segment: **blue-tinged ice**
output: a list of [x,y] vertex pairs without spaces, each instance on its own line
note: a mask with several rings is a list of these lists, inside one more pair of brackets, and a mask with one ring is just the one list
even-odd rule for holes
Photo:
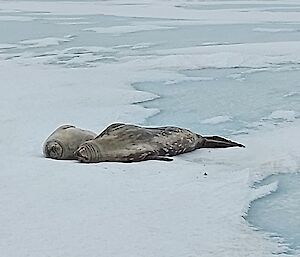
[[252,203],[248,215],[248,221],[255,226],[266,231],[273,233],[274,235],[283,237],[285,241],[291,248],[300,249],[300,189],[300,173],[295,174],[274,175],[264,180],[258,185],[272,183],[270,182],[278,181],[278,189],[273,193]]

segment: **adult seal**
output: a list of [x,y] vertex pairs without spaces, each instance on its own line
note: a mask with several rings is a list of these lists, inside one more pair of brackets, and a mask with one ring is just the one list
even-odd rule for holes
[[54,159],[65,160],[76,160],[74,153],[82,143],[95,138],[96,134],[90,131],[86,130],[79,129],[72,125],[62,125],[53,132],[46,140],[43,146],[43,152],[45,157]]
[[149,160],[157,160],[172,161],[169,157],[193,151],[200,148],[215,148],[238,147],[244,147],[243,145],[218,136],[212,136],[204,137],[189,130],[176,127],[165,127],[149,128],[126,124],[118,123],[109,126],[99,135],[94,139],[86,142],[82,144],[74,154],[79,161],[87,163],[106,162],[135,162]]

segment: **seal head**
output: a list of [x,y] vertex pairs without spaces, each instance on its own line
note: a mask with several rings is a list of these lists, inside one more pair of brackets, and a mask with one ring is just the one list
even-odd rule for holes
[[48,158],[64,160],[72,160],[76,159],[74,153],[82,143],[95,138],[96,134],[90,131],[81,129],[71,125],[63,125],[56,129],[46,140],[43,147],[43,152],[45,157]]
[[64,150],[62,145],[57,141],[53,140],[54,141],[50,141],[46,142],[46,143],[43,149],[44,149],[44,155],[47,157],[54,159],[62,159]]
[[80,145],[78,149],[74,152],[74,156],[81,162],[89,163],[93,163],[101,161],[105,161],[102,156],[100,148],[92,141],[87,141],[87,142]]

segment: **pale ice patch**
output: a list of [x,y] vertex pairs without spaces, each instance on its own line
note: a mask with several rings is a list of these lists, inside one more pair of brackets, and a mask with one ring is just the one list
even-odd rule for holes
[[254,28],[253,31],[258,32],[267,32],[272,33],[287,32],[298,32],[299,30],[300,29],[286,28],[263,28],[257,27],[259,28]]
[[163,50],[157,50],[152,52],[152,56],[145,57],[141,56],[140,59],[135,58],[135,62],[140,61],[142,66],[147,66],[148,68],[163,69],[190,69],[213,68],[228,68],[243,67],[258,68],[275,67],[286,64],[290,65],[300,63],[300,46],[299,42],[293,41],[288,42],[246,43],[246,44],[213,46],[202,46]]
[[172,85],[184,82],[195,81],[210,81],[215,79],[211,77],[183,77],[179,79],[174,79],[165,81],[164,84],[167,85]]
[[113,53],[117,52],[116,50],[110,47],[92,46],[83,46],[79,47],[73,47],[65,49],[60,52],[62,54],[78,54],[93,53],[95,54],[100,53]]
[[2,16],[1,14],[0,19],[0,21],[19,21],[24,22],[33,21],[34,19],[34,18],[26,16]]
[[15,48],[18,46],[15,44],[0,44],[0,51],[2,50],[13,49],[11,48]]
[[140,42],[142,43],[132,44],[126,44],[118,45],[111,47],[114,49],[123,49],[138,50],[151,48],[151,47],[159,45],[157,44],[159,43],[144,42]]
[[139,43],[131,46],[130,48],[133,50],[137,50],[149,48],[154,46],[158,45],[158,44],[146,42],[142,43]]
[[74,25],[72,26],[79,25],[87,25],[92,24],[95,22],[80,21],[76,22],[58,22],[55,24],[62,25]]
[[176,27],[172,27],[153,25],[149,25],[145,24],[147,25],[133,25],[119,26],[105,27],[101,27],[87,28],[83,30],[88,31],[92,31],[97,33],[110,34],[115,34],[119,35],[121,34],[139,32],[143,31],[162,30],[168,30],[173,29]]
[[210,118],[209,118],[202,121],[201,123],[204,124],[213,124],[211,125],[218,124],[228,122],[232,120],[233,119],[229,116],[218,116]]
[[53,37],[49,37],[47,38],[36,39],[28,40],[24,40],[19,42],[20,45],[23,46],[30,48],[36,48],[52,46],[56,46],[61,44],[67,42],[71,41],[71,37],[57,38]]
[[276,192],[276,191],[278,188],[278,182],[275,181],[275,182],[265,185],[255,188],[253,186],[252,190],[249,195],[249,202],[251,202],[264,197],[271,194],[271,193]]
[[55,17],[49,16],[51,17],[47,16],[41,16],[43,17],[39,17],[39,19],[51,21],[79,21],[86,20],[86,18],[84,17],[66,17],[68,16],[62,17]]
[[297,117],[297,113],[295,111],[289,110],[279,110],[272,112],[270,116],[268,118],[270,119],[277,120],[281,120],[290,121],[288,122],[294,121]]
[[[289,12],[289,16],[284,12],[276,12],[276,16],[271,12],[264,12],[257,10],[249,10],[243,11],[242,4],[241,8],[233,9],[201,10],[178,8],[178,3],[171,1],[138,1],[136,0],[126,5],[120,0],[113,3],[106,1],[93,1],[91,5],[85,2],[51,1],[5,1],[1,0],[1,7],[5,10],[11,10],[18,9],[22,11],[37,12],[49,12],[53,14],[65,14],[74,15],[78,14],[85,15],[90,15],[101,14],[132,17],[167,18],[172,19],[186,19],[199,21],[203,24],[234,24],[249,23],[272,22],[300,22],[300,17],[298,12]],[[186,3],[180,1],[180,5]]]
[[227,45],[232,43],[226,42],[206,42],[199,44],[202,46],[212,46],[223,45]]
[[300,92],[291,92],[289,93],[284,95],[283,97],[289,97],[300,96]]
[[[114,56],[118,51],[115,49],[108,47],[104,47],[90,46],[84,47],[75,47],[69,48],[59,51],[54,51],[50,52],[46,55],[41,55],[40,58],[42,63],[46,64],[61,65],[65,65],[68,67],[94,67],[96,64],[106,62],[115,62],[119,59]],[[37,55],[34,56],[37,57]]]

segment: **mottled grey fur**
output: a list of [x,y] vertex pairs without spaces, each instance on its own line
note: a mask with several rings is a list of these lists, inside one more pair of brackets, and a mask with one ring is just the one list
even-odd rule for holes
[[79,161],[88,163],[93,162],[103,162],[107,161],[120,162],[134,162],[148,160],[159,160],[172,161],[169,157],[188,152],[201,148],[221,148],[238,146],[239,147],[245,147],[242,145],[218,136],[207,137],[203,137],[186,129],[175,127],[167,127],[147,128],[138,126],[118,123],[109,126],[99,135],[94,139],[83,143],[75,153],[75,155]]
[[63,125],[56,129],[46,140],[43,146],[43,152],[45,157],[54,159],[69,160],[76,159],[74,153],[82,143],[95,138],[96,134],[90,131],[79,129],[74,126],[70,125]]

